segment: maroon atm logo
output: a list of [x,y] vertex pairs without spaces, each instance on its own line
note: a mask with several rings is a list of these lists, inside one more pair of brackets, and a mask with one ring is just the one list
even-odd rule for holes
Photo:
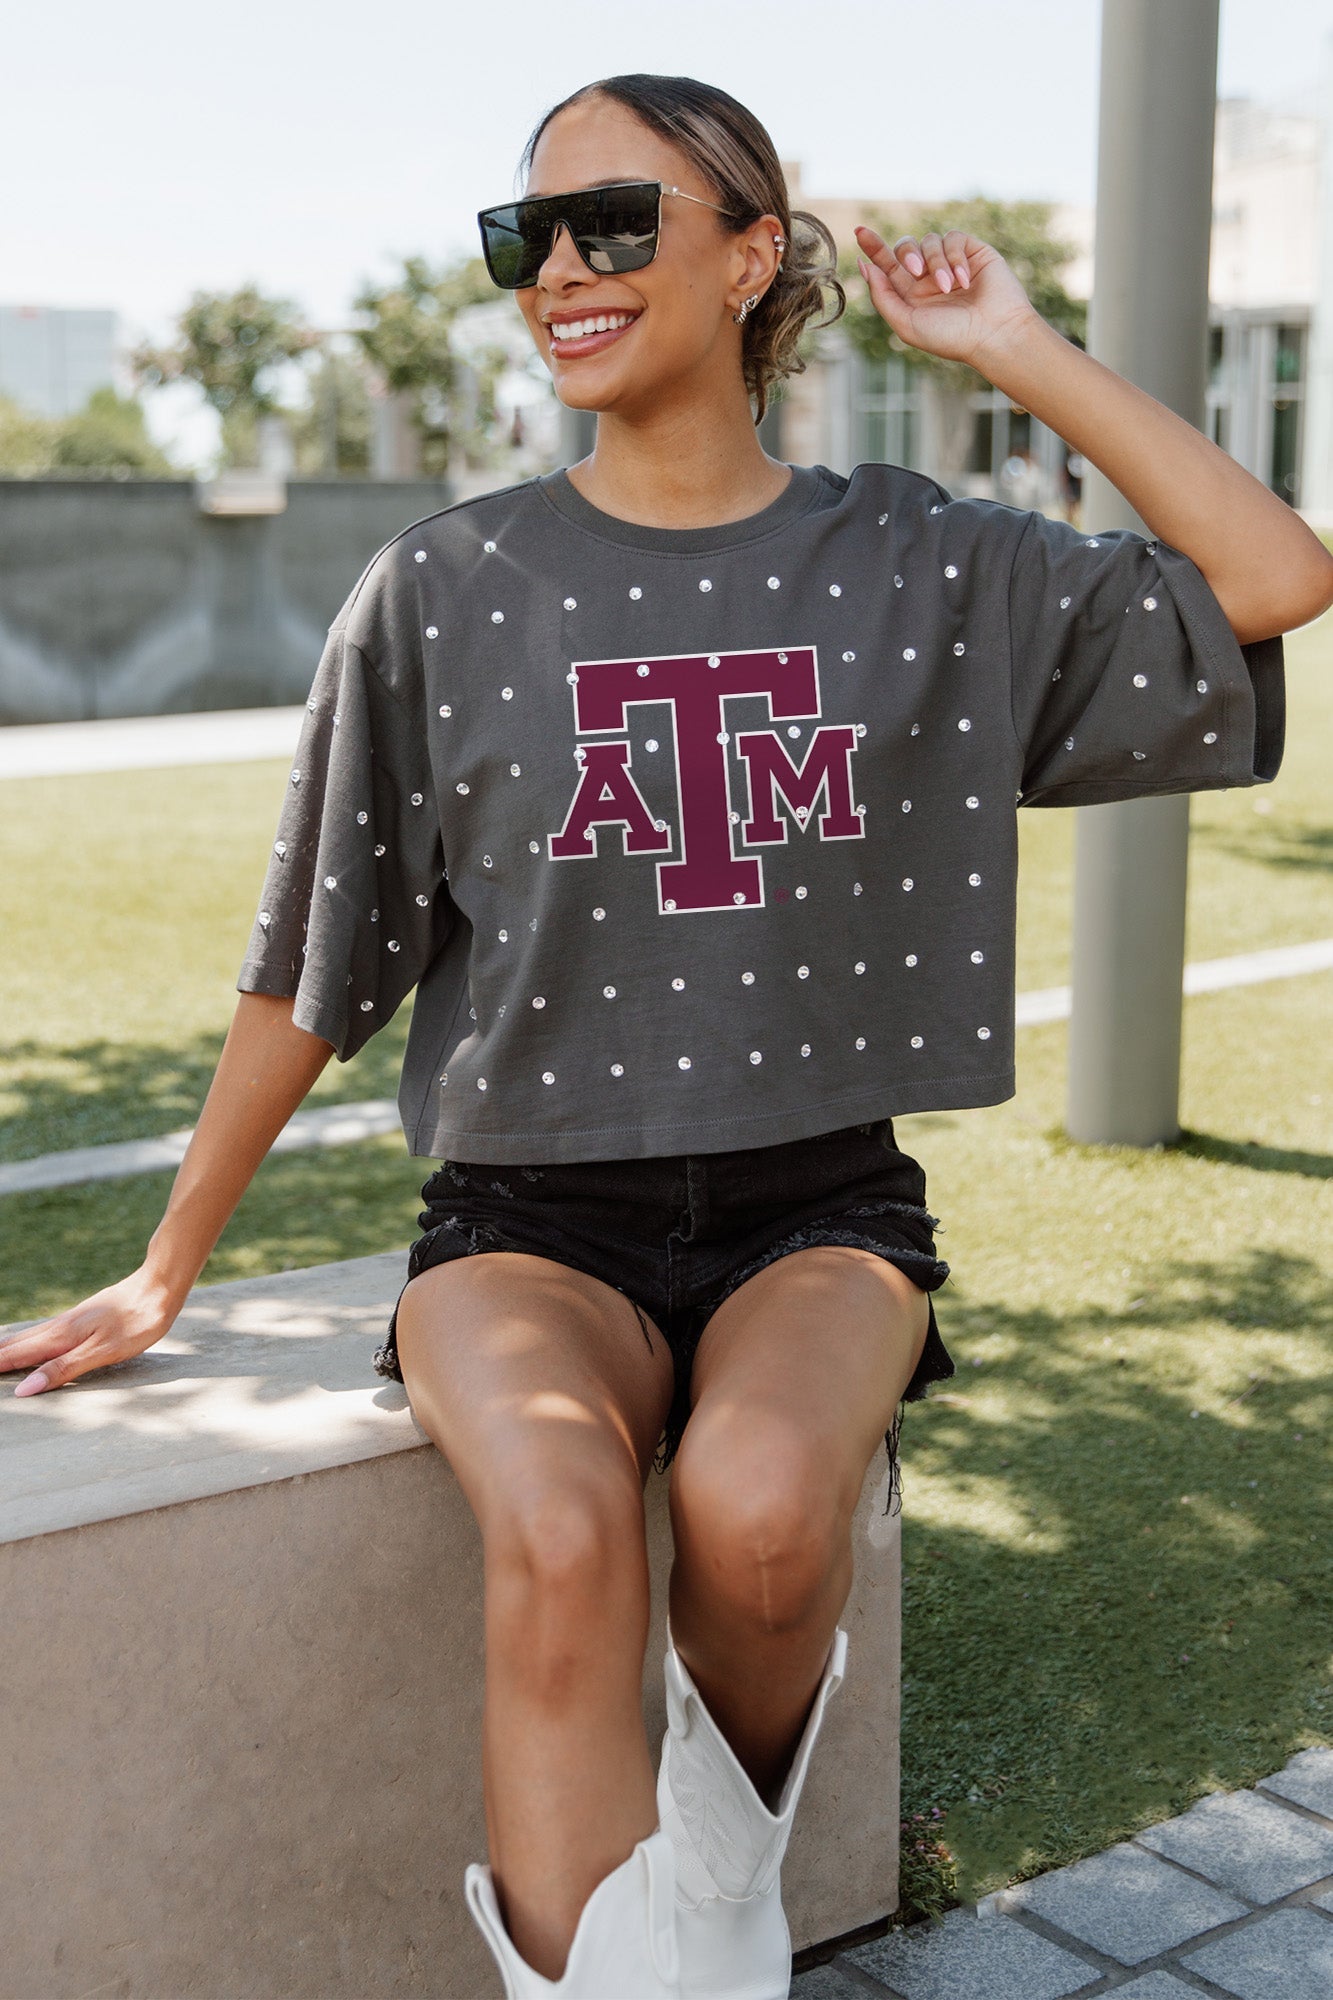
[[595,857],[600,827],[620,827],[624,854],[667,854],[673,849],[671,824],[658,826],[635,780],[627,736],[628,712],[636,704],[670,704],[680,857],[656,864],[660,913],[764,906],[762,859],[733,852],[733,831],[747,847],[786,844],[789,826],[777,809],[781,798],[801,833],[816,824],[820,840],[862,839],[865,825],[852,797],[851,758],[858,744],[853,724],[817,727],[799,763],[794,761],[778,728],[740,731],[733,740],[748,777],[749,813],[732,829],[726,712],[731,697],[765,695],[773,723],[815,719],[821,712],[816,648],[574,662],[575,727],[580,735],[613,738],[584,744],[579,778],[563,828],[548,838],[553,861]]

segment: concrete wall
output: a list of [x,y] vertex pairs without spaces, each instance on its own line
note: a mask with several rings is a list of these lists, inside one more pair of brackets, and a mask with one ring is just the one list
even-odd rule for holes
[[[481,1539],[453,1472],[416,1422],[402,1387],[373,1376],[369,1360],[405,1276],[406,1247],[379,1256],[195,1289],[170,1334],[143,1355],[42,1397],[0,1399],[0,2000],[491,2000],[501,1983],[462,1901],[463,1868],[487,1855],[479,1766],[483,1655]],[[830,1706],[783,1870],[784,1897],[797,1949],[876,1923],[898,1906],[901,1516],[884,1514],[888,1464],[881,1446],[868,1471],[853,1533],[855,1580],[842,1620],[849,1633],[848,1681]],[[667,1478],[651,1473],[645,1495],[654,1602],[642,1697],[655,1760],[664,1722],[661,1668],[671,1547]]]
[[230,519],[201,512],[190,480],[0,480],[0,725],[288,704],[306,697],[329,625],[372,554],[402,529],[448,503],[451,489],[442,481],[300,481],[289,484],[285,512]]

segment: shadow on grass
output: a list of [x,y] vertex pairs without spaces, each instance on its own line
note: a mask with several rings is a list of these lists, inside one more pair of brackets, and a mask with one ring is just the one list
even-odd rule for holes
[[1184,1128],[1173,1150],[1195,1157],[1261,1172],[1289,1173],[1325,1179],[1333,1178],[1333,1155],[1267,1145],[1252,1140],[1236,1141]]
[[[0,1118],[0,1159],[11,1162],[78,1147],[155,1137],[195,1124],[207,1093],[225,1040],[225,1030],[166,1043],[92,1039],[57,1049],[34,1038],[6,1042],[0,1085],[10,1107]],[[307,1101],[312,1104],[395,1096],[410,1010],[405,1010],[344,1066],[333,1057]]]
[[1286,870],[1326,873],[1333,867],[1333,827],[1290,827],[1275,819],[1257,820],[1255,825],[1243,834],[1229,827],[1210,827],[1205,837],[1208,847],[1249,864]]
[[[959,1368],[905,1423],[903,1814],[946,1809],[939,1831],[956,1861],[960,1900],[1092,1853],[1183,1810],[1207,1792],[1252,1784],[1309,1742],[1333,1742],[1333,1689],[1327,1619],[1333,1504],[1327,1472],[1327,1429],[1333,1405],[1333,1304],[1326,1269],[1314,1258],[1250,1248],[1229,1259],[1162,1262],[1132,1309],[1012,1310],[999,1301],[948,1302],[946,1338]],[[1223,1387],[1217,1385],[1220,1354],[1238,1357]],[[929,1481],[914,1518],[913,1474]]]
[[[401,1134],[303,1153],[270,1154],[259,1168],[198,1280],[207,1284],[368,1255],[408,1243],[417,1233],[421,1188],[433,1169],[431,1162],[407,1155]],[[173,1179],[173,1170],[0,1198],[0,1322],[46,1318],[137,1269],[165,1208]]]

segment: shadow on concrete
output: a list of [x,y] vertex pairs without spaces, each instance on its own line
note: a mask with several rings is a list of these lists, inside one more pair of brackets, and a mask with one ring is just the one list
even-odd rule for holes
[[939,1830],[958,1861],[957,1893],[963,1900],[1100,1849],[1188,1806],[1206,1792],[1248,1785],[1309,1743],[1333,1741],[1327,1614],[1333,1501],[1327,1438],[1333,1411],[1333,1298],[1326,1261],[1249,1244],[1230,1257],[1163,1261],[1123,1310],[1095,1303],[1035,1311],[942,1295],[941,1328],[959,1368],[905,1422],[903,1813],[946,1809]]

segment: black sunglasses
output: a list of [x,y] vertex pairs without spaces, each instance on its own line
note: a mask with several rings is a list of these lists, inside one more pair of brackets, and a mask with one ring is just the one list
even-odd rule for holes
[[728,214],[726,209],[663,183],[648,181],[622,183],[548,196],[525,199],[479,212],[478,219],[486,264],[494,283],[502,289],[515,290],[533,286],[552,247],[559,224],[565,224],[585,264],[598,274],[623,273],[645,268],[657,254],[663,195],[676,195]]

